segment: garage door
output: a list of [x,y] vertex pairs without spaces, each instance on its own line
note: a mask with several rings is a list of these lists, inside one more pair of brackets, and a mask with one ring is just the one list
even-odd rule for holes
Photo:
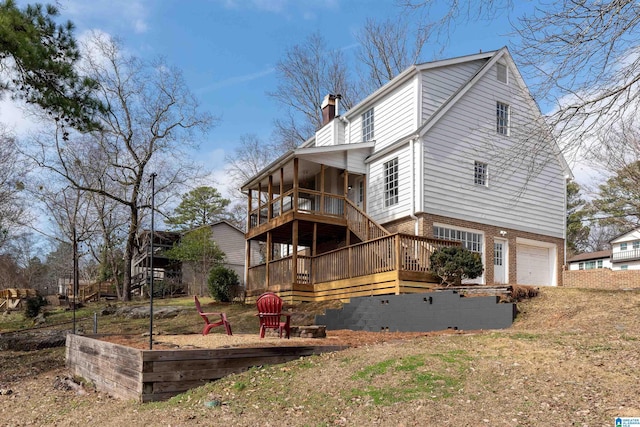
[[545,247],[541,247],[519,244],[517,247],[517,283],[527,285],[551,285],[550,249]]

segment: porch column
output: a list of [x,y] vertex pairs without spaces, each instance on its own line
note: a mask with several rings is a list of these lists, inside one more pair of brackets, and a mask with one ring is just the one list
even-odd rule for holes
[[273,189],[273,176],[269,174],[268,183],[268,189],[267,220],[271,222],[272,216],[272,211]]
[[262,195],[262,185],[260,182],[258,185],[258,204],[257,219],[257,223],[259,226],[262,222],[261,219],[261,215]]
[[294,212],[296,212],[297,214],[298,208],[298,191],[299,181],[298,177],[299,169],[299,160],[296,156],[293,161],[293,196],[294,198],[293,203],[294,201],[293,206]]
[[246,231],[248,232],[251,228],[251,221],[252,201],[252,190],[250,189],[248,190],[247,207],[247,218]]
[[367,207],[366,201],[367,202],[367,175],[363,173],[362,178],[362,197],[363,195],[362,210],[365,212],[367,212],[366,206]]
[[[293,250],[292,257],[292,284],[297,283],[297,264],[298,242],[298,220],[294,220],[292,226],[292,252]],[[293,291],[293,285],[292,288]]]
[[324,214],[325,208],[324,210],[325,190],[325,165],[321,163],[321,167],[320,188],[321,193],[320,204],[320,214]]
[[284,196],[283,198],[284,190],[284,169],[282,166],[280,169],[280,215],[283,215],[284,211]]

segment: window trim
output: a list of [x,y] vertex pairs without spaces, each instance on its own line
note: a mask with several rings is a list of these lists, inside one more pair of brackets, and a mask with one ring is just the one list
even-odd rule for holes
[[362,126],[362,138],[363,142],[374,141],[375,136],[374,119],[374,109],[373,107],[361,114]]
[[628,247],[627,242],[623,242],[621,243],[620,244],[620,251],[624,251],[628,250]]
[[384,207],[390,207],[399,204],[399,167],[398,156],[383,163],[384,187]]
[[488,187],[488,181],[489,177],[488,172],[488,164],[484,162],[476,161],[474,163],[474,184],[481,186]]
[[[485,247],[484,246],[484,234],[482,231],[455,227],[450,225],[442,224],[433,224],[433,236],[438,239],[444,240],[457,241],[462,243],[464,247],[476,253],[480,253],[484,260]],[[463,233],[467,238],[469,235],[478,236],[478,240],[470,239],[464,239],[458,238],[459,235],[461,238]],[[441,235],[438,233],[439,229],[449,231]],[[456,236],[452,237],[452,231],[455,232]]]
[[511,116],[510,105],[506,103],[500,101],[496,101],[496,132],[498,135],[509,136],[510,134],[510,128]]

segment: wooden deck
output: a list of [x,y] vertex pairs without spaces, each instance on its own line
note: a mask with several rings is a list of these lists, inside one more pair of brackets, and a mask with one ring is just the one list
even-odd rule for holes
[[352,297],[423,292],[433,288],[440,280],[429,271],[430,264],[429,257],[439,247],[460,245],[455,242],[397,233],[375,238],[368,241],[330,251],[316,256],[292,256],[251,267],[248,272],[247,296],[250,301],[266,290],[276,292],[288,302],[307,302],[333,300],[346,301]]
[[66,344],[66,364],[73,374],[92,382],[98,390],[122,399],[133,399],[142,402],[165,400],[171,397],[233,373],[243,372],[251,367],[284,363],[301,357],[344,349],[344,346],[282,346],[239,348],[159,350],[142,350],[99,340],[97,336],[84,336],[68,334]]

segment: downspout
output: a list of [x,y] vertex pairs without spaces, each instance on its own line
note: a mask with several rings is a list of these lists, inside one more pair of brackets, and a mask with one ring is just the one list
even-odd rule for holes
[[415,200],[416,196],[415,183],[416,182],[415,177],[416,168],[415,165],[415,157],[414,146],[415,138],[410,139],[411,165],[411,187],[412,191],[411,200],[411,205],[410,216],[414,223],[414,235],[417,236],[419,235],[419,220],[415,213],[415,208],[416,204]]
[[346,125],[348,129],[348,133],[346,132],[344,133],[347,133],[347,144],[350,144],[351,142],[351,125],[350,121],[345,117],[347,116],[339,116],[339,118],[342,122],[346,123]]

